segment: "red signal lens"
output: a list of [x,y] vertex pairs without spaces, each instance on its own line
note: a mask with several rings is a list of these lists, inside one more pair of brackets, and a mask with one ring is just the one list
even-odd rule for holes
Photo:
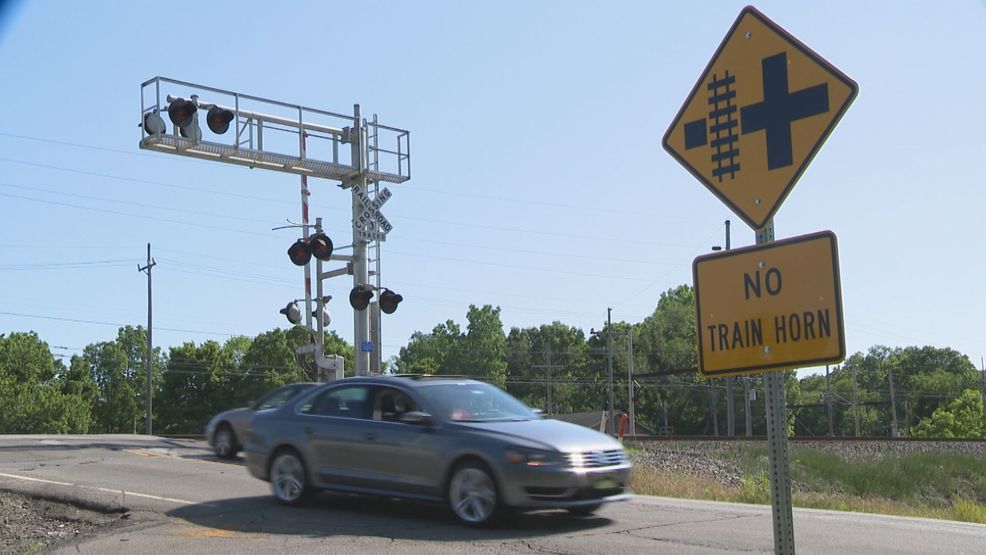
[[309,263],[312,254],[304,240],[299,239],[286,251],[292,263],[298,266],[304,266]]
[[372,290],[363,285],[358,285],[352,289],[349,298],[351,306],[356,310],[361,311],[366,309],[373,295]]
[[329,260],[333,250],[333,244],[330,238],[325,233],[317,233],[309,238],[308,247],[312,255],[316,258],[323,261]]
[[402,296],[388,289],[381,293],[379,301],[380,310],[387,314],[391,314],[395,312],[399,303],[403,300]]
[[178,127],[183,128],[188,126],[192,123],[194,115],[197,109],[194,103],[188,100],[182,99],[176,99],[170,103],[167,110],[172,123]]
[[234,117],[234,113],[229,110],[214,106],[207,112],[206,121],[210,130],[217,134],[224,134],[228,129],[230,123]]

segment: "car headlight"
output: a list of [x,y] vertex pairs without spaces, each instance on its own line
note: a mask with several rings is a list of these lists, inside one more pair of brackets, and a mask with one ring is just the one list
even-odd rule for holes
[[509,447],[505,452],[506,459],[510,464],[524,465],[528,467],[564,466],[566,462],[561,453],[520,447]]

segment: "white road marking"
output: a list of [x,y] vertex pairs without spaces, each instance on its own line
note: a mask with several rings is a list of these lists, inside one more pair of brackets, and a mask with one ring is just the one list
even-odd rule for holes
[[0,477],[63,486],[67,486],[114,494],[121,494],[124,496],[130,496],[156,500],[185,505],[195,505],[200,504],[206,506],[214,506],[214,504],[171,498],[117,489],[112,489],[99,487],[38,478],[10,474],[0,473]]

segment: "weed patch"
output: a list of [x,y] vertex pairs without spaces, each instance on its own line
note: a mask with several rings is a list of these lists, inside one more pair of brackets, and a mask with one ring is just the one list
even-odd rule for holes
[[[793,503],[799,507],[952,520],[986,524],[986,456],[958,453],[933,453],[889,454],[868,459],[844,457],[815,449],[793,447],[790,451]],[[729,485],[663,468],[658,465],[642,465],[634,467],[632,481],[634,490],[641,494],[753,504],[771,504],[771,490],[767,471],[767,452],[763,445],[738,444],[716,451],[714,457],[735,463],[745,476],[737,485]]]

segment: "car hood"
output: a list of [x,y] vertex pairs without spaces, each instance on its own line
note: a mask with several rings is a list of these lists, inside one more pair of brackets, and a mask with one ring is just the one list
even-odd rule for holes
[[214,422],[218,422],[222,420],[226,420],[234,423],[238,423],[250,420],[252,417],[254,411],[247,407],[243,407],[225,411],[218,414],[211,420]]
[[522,445],[533,443],[544,449],[553,449],[561,452],[592,451],[621,449],[622,447],[615,439],[589,428],[571,423],[550,419],[496,422],[459,422],[455,424],[459,427],[495,435]]

